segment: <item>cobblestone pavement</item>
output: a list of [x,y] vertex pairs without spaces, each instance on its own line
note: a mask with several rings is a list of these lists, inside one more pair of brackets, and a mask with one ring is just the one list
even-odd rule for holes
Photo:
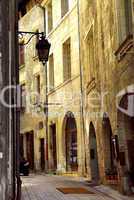
[[[23,177],[22,180],[23,184],[22,185],[22,200],[126,200],[131,199],[129,200],[134,200],[134,197],[126,197],[119,194],[118,192],[111,189],[109,187],[103,186],[90,187],[82,178],[75,177],[75,178],[70,177],[43,175],[31,175],[28,177]],[[70,194],[64,194],[57,190],[55,189],[59,187],[80,187],[85,188],[94,193],[95,194]]]

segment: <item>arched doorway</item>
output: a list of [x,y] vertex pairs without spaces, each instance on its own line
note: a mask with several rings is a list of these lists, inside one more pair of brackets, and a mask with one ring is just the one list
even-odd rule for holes
[[114,156],[113,152],[112,137],[112,131],[110,121],[108,115],[105,113],[104,112],[102,123],[102,130],[104,150],[104,157],[105,171],[113,170],[114,166]]
[[73,114],[69,112],[66,116],[65,119],[66,117],[65,128],[65,146],[66,162],[66,169],[68,172],[77,171],[78,171],[77,153],[77,128],[75,119]]
[[[127,171],[129,175],[130,173],[131,184],[134,188],[134,114],[134,94],[132,93],[127,93],[121,98],[120,103],[118,107],[118,134],[119,140],[120,156],[119,154],[121,169],[122,167],[122,176],[125,176],[125,172]],[[126,191],[127,192],[128,188],[124,188]]]
[[34,132],[32,131],[28,132],[26,134],[26,158],[29,162],[31,171],[32,170],[34,170]]
[[99,178],[99,174],[98,159],[97,146],[96,135],[94,126],[92,122],[91,122],[89,126],[89,140],[90,156],[90,162],[91,174],[92,180],[97,181]]

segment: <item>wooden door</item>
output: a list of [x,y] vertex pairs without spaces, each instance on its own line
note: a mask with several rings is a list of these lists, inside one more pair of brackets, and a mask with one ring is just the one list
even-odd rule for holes
[[134,140],[127,140],[128,148],[128,152],[129,164],[131,169],[134,169]]
[[20,152],[20,156],[23,157],[24,157],[24,147],[23,136],[24,135],[20,134],[20,150],[19,150]]
[[74,130],[70,130],[66,132],[66,159],[67,167],[67,171],[76,171],[78,170],[77,157],[77,133],[76,129],[72,129]]
[[57,167],[57,154],[56,141],[56,125],[55,124],[51,126],[52,133],[51,131],[52,137],[52,149],[53,163],[54,166],[53,166],[56,171]]
[[45,146],[44,142],[44,138],[43,138],[41,139],[40,140],[40,154],[41,152],[40,162],[41,170],[44,170],[45,168],[45,148],[44,144]]
[[33,131],[26,133],[26,141],[27,145],[26,143],[27,151],[27,160],[29,161],[30,165],[30,169],[33,170],[34,168],[34,136]]
[[73,115],[69,115],[71,116],[67,117],[65,133],[66,149],[66,165],[67,171],[78,171],[78,167],[77,154],[77,128],[75,119]]

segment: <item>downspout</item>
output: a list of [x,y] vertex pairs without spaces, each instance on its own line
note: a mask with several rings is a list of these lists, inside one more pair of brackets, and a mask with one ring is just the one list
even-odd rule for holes
[[81,40],[80,25],[80,2],[81,1],[77,0],[77,8],[78,24],[78,34],[79,50],[79,62],[80,78],[80,88],[81,96],[80,100],[81,106],[80,104],[81,113],[82,129],[83,136],[82,140],[84,145],[83,151],[84,159],[83,158],[84,162],[84,168],[82,168],[83,170],[83,174],[85,174],[86,154],[86,149],[85,134],[86,133],[85,128],[84,112],[84,95],[85,97],[84,93],[83,80],[83,71],[82,66],[81,51]]
[[[46,140],[45,155],[46,160],[45,163],[45,171],[47,174],[49,167],[48,152],[48,88],[47,75],[48,77],[47,72],[48,74],[47,67],[47,63],[43,63],[44,72],[45,78],[45,89],[46,97],[44,106],[44,110],[46,117],[45,121],[46,120],[45,124],[46,128]],[[37,5],[37,6],[42,9],[43,13],[44,17],[43,15],[44,21],[44,34],[46,37],[46,19],[45,21],[46,17],[46,12],[45,7],[44,7],[40,4]]]

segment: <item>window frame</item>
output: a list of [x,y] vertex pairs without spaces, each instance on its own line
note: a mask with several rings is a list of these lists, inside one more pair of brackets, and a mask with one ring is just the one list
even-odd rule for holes
[[[116,0],[116,4],[117,16],[117,21],[118,37],[118,42],[120,46],[130,35],[132,35],[133,32],[132,27],[133,23],[132,18],[132,1],[130,0]],[[121,1],[124,1],[122,5],[121,2]],[[127,11],[129,10],[130,12]],[[124,30],[122,29],[125,28]]]
[[[53,1],[51,0],[49,0],[46,5],[46,18],[47,30],[47,34],[48,34],[52,31],[53,27]],[[49,12],[49,8],[51,7],[51,12]],[[52,23],[49,23],[50,22]]]
[[[63,82],[67,81],[71,79],[71,37],[68,37],[64,42],[62,45],[62,50],[63,64]],[[70,62],[65,62],[68,61]],[[68,43],[69,41],[69,45]]]
[[[53,90],[55,86],[55,80],[54,67],[54,55],[52,52],[50,56],[49,55],[49,91]],[[50,63],[50,59],[52,58],[52,63]],[[51,69],[53,71],[50,72]],[[51,64],[52,64],[52,65],[51,66]],[[51,79],[51,77],[52,77],[52,78]]]

